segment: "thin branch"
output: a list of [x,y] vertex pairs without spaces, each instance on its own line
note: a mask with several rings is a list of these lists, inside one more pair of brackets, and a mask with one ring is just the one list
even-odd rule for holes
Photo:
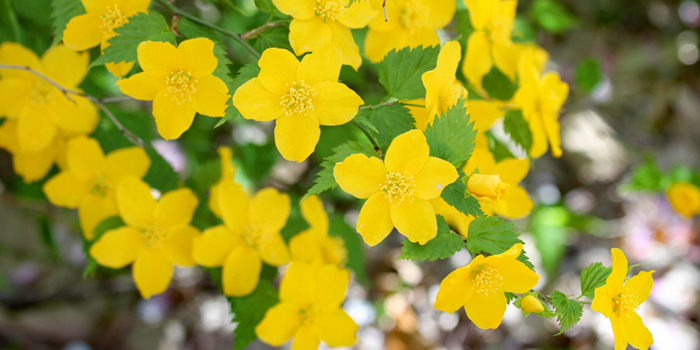
[[388,19],[386,7],[386,0],[383,0],[382,6],[383,8],[385,20],[385,22],[388,22]]
[[277,21],[273,22],[270,22],[263,25],[259,27],[242,34],[239,36],[244,40],[248,40],[256,38],[262,33],[268,29],[274,27],[285,25],[288,21]]
[[[368,105],[359,107],[360,110],[368,109],[372,109],[373,110],[379,107],[384,106],[388,106],[396,104],[398,101],[395,100],[391,102],[382,102],[376,105]],[[420,106],[423,107],[425,106]]]
[[352,120],[353,124],[359,128],[365,135],[373,145],[375,149],[377,151],[381,149],[378,145],[374,139],[364,127],[356,121],[354,120]]
[[[86,94],[83,92],[65,88],[52,79],[28,66],[14,65],[0,64],[0,69],[23,70],[32,73],[53,86],[63,93],[63,94],[70,102],[75,102],[71,95],[79,96],[88,99],[99,107],[115,125],[121,132],[123,136],[136,145],[143,148],[145,145],[144,141],[132,132],[124,127],[103,103],[103,100],[97,98]],[[104,100],[110,103],[109,97]]]

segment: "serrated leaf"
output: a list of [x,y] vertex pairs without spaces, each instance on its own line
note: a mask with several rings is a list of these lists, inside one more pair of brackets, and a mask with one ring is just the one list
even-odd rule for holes
[[[441,194],[441,198],[451,206],[466,215],[470,215],[474,217],[481,216],[483,215],[478,200],[472,196],[465,197],[466,185],[459,179],[446,187]],[[464,173],[459,168],[458,171],[460,178],[464,176]]]
[[340,215],[335,215],[330,219],[329,226],[329,235],[333,237],[339,237],[343,239],[345,248],[347,252],[347,258],[346,267],[354,272],[355,278],[358,281],[366,285],[370,282],[367,271],[364,247],[365,246],[359,234],[345,222],[344,218]]
[[391,142],[397,136],[415,128],[414,120],[408,109],[401,104],[397,104],[380,106],[374,109],[366,109],[359,111],[375,128],[369,132],[377,141],[380,148],[385,154]]
[[268,280],[260,280],[255,290],[250,294],[244,297],[232,298],[228,298],[231,305],[231,311],[234,315],[233,321],[237,323],[234,333],[234,350],[242,350],[251,342],[256,339],[255,328],[262,320],[268,310],[279,302],[277,291]]
[[464,99],[460,98],[456,105],[452,107],[445,113],[434,119],[433,124],[426,127],[425,134],[426,139],[430,148],[430,156],[441,158],[453,164],[459,170],[470,157],[475,147],[474,141],[478,132],[474,128],[474,122],[470,123],[470,119],[464,104]]
[[549,318],[553,318],[557,316],[557,313],[545,307],[545,310],[539,313],[534,313],[537,317],[551,319]]
[[510,100],[518,89],[518,85],[512,81],[494,65],[489,73],[482,78],[482,85],[491,98],[492,97],[502,101],[506,101]]
[[478,254],[485,252],[493,255],[502,253],[509,249],[514,245],[518,243],[523,243],[518,237],[520,235],[512,230],[513,224],[505,221],[497,216],[480,216],[470,223],[468,232],[467,247],[472,254]]
[[510,135],[511,139],[525,151],[529,151],[532,145],[532,133],[528,122],[524,118],[521,110],[508,110],[505,115],[504,120],[504,129],[506,133]]
[[382,62],[379,71],[379,81],[385,88],[389,96],[401,100],[410,100],[419,98],[424,96],[426,91],[421,79],[422,74],[436,67],[440,47],[436,46],[425,48],[419,46],[413,49],[404,48],[398,51],[394,50],[390,51],[385,57]]
[[353,121],[356,122],[365,128],[369,131],[373,132],[376,136],[379,132],[376,128],[373,123],[369,121],[364,113],[359,113],[354,117]]
[[553,291],[550,296],[552,305],[555,309],[557,314],[557,320],[559,323],[561,331],[557,335],[561,334],[570,329],[580,320],[583,312],[583,305],[579,302],[575,300],[567,298],[564,294],[558,291]]
[[350,141],[340,145],[333,149],[334,155],[325,158],[321,165],[322,169],[317,174],[312,187],[307,192],[302,199],[303,201],[310,196],[315,194],[317,195],[325,191],[338,187],[338,186],[333,173],[336,163],[341,162],[350,155],[358,153],[362,153],[369,157],[377,156],[373,148],[370,144],[363,142]]
[[260,10],[268,14],[272,14],[277,10],[275,5],[273,4],[272,0],[254,0],[255,6]]
[[293,51],[289,41],[289,26],[275,26],[268,29],[258,35],[253,44],[253,47],[259,52],[263,52],[267,49],[273,47],[286,49],[290,51]]
[[171,32],[165,19],[161,14],[155,11],[151,11],[147,13],[139,13],[129,18],[129,22],[120,27],[115,29],[117,35],[108,41],[111,45],[104,50],[103,54],[91,63],[91,67],[102,65],[109,63],[126,61],[127,62],[137,60],[137,48],[139,44],[145,41],[153,41],[168,42],[174,45],[176,43],[174,33]]
[[436,237],[430,240],[424,245],[410,242],[407,238],[403,240],[403,245],[401,254],[396,259],[418,260],[420,261],[424,260],[433,261],[440,259],[445,259],[453,255],[464,248],[464,242],[462,236],[451,232],[444,218],[438,215],[437,220],[438,231]]
[[605,285],[606,280],[612,271],[612,268],[603,266],[599,261],[590,265],[583,270],[580,275],[581,291],[581,295],[588,297],[589,299],[593,299],[595,294],[595,289]]
[[54,35],[54,39],[51,46],[53,46],[61,42],[63,37],[63,33],[68,23],[72,18],[86,13],[84,6],[80,0],[52,0],[51,4],[52,10],[51,16],[53,20],[52,27]]

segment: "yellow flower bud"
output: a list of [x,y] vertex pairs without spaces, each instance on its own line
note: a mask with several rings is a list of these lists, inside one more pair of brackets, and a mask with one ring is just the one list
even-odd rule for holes
[[692,218],[694,215],[700,212],[700,189],[692,184],[683,182],[675,182],[667,189],[667,196],[670,203],[674,210],[688,219]]
[[521,299],[521,309],[525,311],[526,312],[535,313],[539,313],[545,310],[541,302],[536,298],[531,295],[528,295]]
[[508,194],[509,184],[502,182],[499,175],[488,175],[474,174],[469,177],[467,184],[467,190],[479,200],[494,204],[498,204],[499,201]]

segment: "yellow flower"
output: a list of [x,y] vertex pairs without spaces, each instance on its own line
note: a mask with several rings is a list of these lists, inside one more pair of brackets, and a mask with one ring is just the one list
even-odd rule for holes
[[540,70],[536,62],[524,67],[519,71],[520,85],[512,101],[522,108],[523,117],[529,123],[532,134],[533,143],[529,153],[531,157],[536,158],[541,156],[547,151],[549,142],[554,157],[560,157],[562,152],[560,134],[560,126],[558,121],[560,110],[566,100],[569,90],[568,84],[561,81],[557,72],[549,72],[540,78]]
[[313,152],[320,137],[320,125],[340,125],[349,122],[358,113],[358,108],[363,102],[361,98],[344,84],[337,82],[342,64],[342,53],[330,43],[322,46],[311,54],[305,56],[300,63],[290,51],[274,48],[266,49],[258,63],[261,69],[257,78],[252,79],[241,86],[234,94],[233,104],[245,118],[260,121],[276,120],[274,133],[276,146],[283,157],[288,160],[302,162]]
[[683,216],[689,219],[700,212],[700,189],[693,184],[682,182],[675,182],[667,190],[666,194],[671,205],[674,210]]
[[[17,149],[22,153],[36,153],[44,150],[53,143],[59,133],[69,136],[91,133],[97,125],[98,115],[96,106],[86,98],[71,95],[72,102],[60,90],[41,78],[27,71],[19,70],[0,69],[0,115],[16,122]],[[47,51],[40,60],[33,52],[16,43],[5,42],[0,47],[0,63],[5,64],[27,66],[41,73],[67,89],[76,90],[88,71],[89,56],[85,53],[79,54],[62,45],[57,46]]]
[[22,152],[17,141],[17,120],[6,119],[4,123],[0,126],[0,148],[6,149],[13,157],[13,168],[15,172],[22,177],[25,183],[33,182],[42,179],[51,169],[55,162],[61,169],[65,167],[65,155],[66,141],[65,137],[60,134],[55,138],[49,146],[42,150],[37,152]]
[[232,152],[231,148],[222,146],[218,148],[218,152],[221,162],[221,175],[219,180],[213,185],[211,187],[209,191],[209,196],[208,205],[210,210],[218,217],[223,217],[219,205],[219,190],[221,183],[234,178],[237,168],[236,166],[232,164]]
[[594,298],[591,306],[592,310],[601,313],[610,319],[615,339],[615,350],[626,350],[628,343],[636,348],[646,350],[653,342],[653,337],[636,311],[639,307],[650,295],[653,285],[652,275],[655,271],[641,272],[623,283],[628,272],[628,262],[623,252],[619,249],[613,248],[611,252],[613,261],[612,272],[606,281],[605,285],[596,289]]
[[504,103],[494,99],[490,100],[468,100],[468,112],[470,116],[470,121],[474,121],[475,125],[474,127],[477,131],[476,141],[475,142],[477,147],[488,148],[488,141],[485,134],[491,128],[495,121],[503,117],[505,113]]
[[367,199],[360,212],[356,228],[368,245],[373,246],[381,242],[395,227],[412,242],[424,244],[437,235],[437,223],[434,209],[430,201],[440,196],[443,189],[458,178],[458,173],[452,164],[444,160],[429,156],[430,150],[424,135],[420,130],[412,130],[396,137],[388,148],[384,162],[375,157],[368,157],[363,154],[353,154],[335,166],[334,175],[337,182],[344,191],[360,199]]
[[480,173],[486,175],[498,175],[501,182],[508,185],[508,189],[507,194],[503,195],[498,203],[492,203],[484,200],[480,201],[481,207],[484,212],[489,215],[494,213],[509,219],[519,219],[529,215],[534,207],[534,204],[525,189],[518,184],[523,180],[527,174],[529,169],[529,160],[525,159],[507,159],[500,162],[496,163],[494,157],[488,150],[477,147],[463,169],[464,173],[471,174],[477,168],[479,168]]
[[149,158],[145,151],[138,147],[125,148],[114,151],[105,157],[97,140],[83,136],[79,136],[68,143],[66,154],[67,164],[63,171],[47,181],[43,187],[44,192],[52,204],[73,209],[78,209],[81,226],[84,235],[87,240],[92,240],[94,235],[94,228],[103,220],[118,213],[116,205],[115,192],[116,188],[123,179],[127,177],[142,178],[147,172],[151,163]]
[[267,311],[262,321],[256,326],[255,331],[260,340],[273,346],[281,346],[294,336],[292,350],[316,350],[321,340],[331,347],[345,347],[353,345],[357,340],[356,335],[358,328],[357,324],[342,310],[341,305],[344,300],[350,277],[348,270],[339,268],[332,265],[327,265],[320,270],[312,265],[301,262],[293,262],[287,270],[279,289],[280,302]]
[[[146,12],[151,0],[81,0],[87,13],[72,18],[68,23],[63,33],[63,41],[71,50],[82,51],[100,45],[102,51],[110,45],[107,41],[117,35],[114,30],[128,23],[128,18],[140,12]],[[134,62],[122,62],[116,63],[110,63],[105,66],[110,72],[119,77],[126,75],[132,68]]]
[[452,272],[441,282],[440,287],[434,307],[439,310],[452,313],[464,306],[467,315],[477,327],[484,329],[495,329],[500,325],[507,306],[507,302],[504,292],[519,293],[526,293],[536,285],[540,276],[516,259],[521,254],[522,244],[516,244],[504,253],[487,257],[480,255],[476,257],[467,265]]
[[310,228],[294,236],[290,242],[290,250],[293,261],[301,261],[321,267],[326,264],[343,267],[347,260],[347,250],[345,249],[344,242],[341,237],[330,237],[328,233],[329,227],[329,221],[322,202],[318,196],[314,195],[301,202],[301,209],[302,215],[310,226]]
[[[369,24],[369,29],[365,41],[365,55],[374,63],[381,61],[387,53],[394,49],[400,49],[406,47],[414,48],[421,45],[425,47],[438,45],[440,41],[436,32],[451,22],[456,10],[456,2],[452,0],[397,0],[387,3],[387,11],[388,21],[381,15],[375,17]],[[378,9],[381,4],[381,0],[373,1],[373,5]]]
[[540,301],[535,297],[531,295],[527,295],[521,299],[520,305],[523,311],[531,313],[539,313],[544,311],[544,307],[541,301]]
[[474,174],[469,177],[467,185],[467,190],[476,198],[480,201],[492,204],[498,204],[503,196],[504,198],[508,193],[509,185],[501,181],[499,175],[492,175]]
[[280,266],[288,263],[290,259],[287,247],[280,233],[281,229],[285,226],[291,210],[289,195],[280,193],[274,188],[261,189],[252,199],[245,193],[242,186],[229,178],[222,181],[218,189],[219,206],[224,224],[207,229],[194,240],[193,251],[194,260],[199,264],[206,267],[223,266],[222,275],[224,295],[233,296],[242,296],[250,294],[257,286],[263,261],[269,265]]
[[466,238],[468,238],[468,229],[470,224],[475,218],[470,215],[466,215],[450,205],[446,201],[439,196],[431,201],[436,214],[443,216],[447,224],[456,230],[461,235]]
[[217,67],[218,61],[213,52],[214,42],[205,38],[184,40],[176,49],[172,44],[164,42],[142,42],[137,49],[139,64],[144,71],[117,82],[123,93],[139,100],[153,101],[153,112],[159,133],[166,140],[176,139],[191,126],[196,113],[212,117],[224,117],[229,96],[226,84],[220,79],[212,74]]
[[350,65],[356,70],[361,66],[362,59],[359,53],[359,49],[353,38],[350,28],[364,28],[376,13],[368,1],[355,1],[351,6],[349,0],[315,0],[309,1],[287,0],[272,0],[276,7],[283,13],[293,17],[290,26],[289,41],[296,55],[300,56],[305,53],[315,51],[325,44],[331,42],[341,51],[343,64]]
[[132,272],[135,283],[143,298],[147,299],[166,290],[172,278],[174,265],[183,266],[195,266],[192,256],[192,240],[199,235],[199,230],[189,225],[198,203],[197,197],[190,189],[184,188],[166,193],[158,200],[154,199],[147,184],[135,177],[125,177],[116,188],[117,209],[127,226],[107,231],[91,247],[90,254],[99,264],[112,268],[123,268],[133,262]]

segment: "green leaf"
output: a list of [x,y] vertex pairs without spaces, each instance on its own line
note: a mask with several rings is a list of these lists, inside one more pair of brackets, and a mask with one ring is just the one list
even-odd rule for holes
[[385,154],[389,146],[395,137],[415,128],[414,120],[408,109],[401,104],[379,106],[377,109],[365,109],[360,112],[375,128],[376,132],[372,130],[368,131],[377,141],[380,148]]
[[535,0],[531,8],[530,13],[533,19],[545,30],[553,34],[559,34],[567,30],[572,28],[578,24],[578,20],[557,0]]
[[437,220],[438,229],[436,237],[430,240],[424,245],[410,242],[407,237],[403,241],[402,253],[396,259],[419,260],[423,260],[434,261],[440,259],[444,259],[448,258],[464,248],[464,242],[462,236],[451,232],[444,218],[438,215]]
[[151,165],[146,175],[146,176],[142,179],[152,187],[164,193],[165,192],[177,189],[180,181],[179,177],[167,161],[153,148],[149,148],[145,150],[151,160]]
[[221,176],[221,161],[218,159],[211,159],[206,161],[199,163],[192,177],[192,181],[194,185],[192,189],[196,192],[205,192],[213,185],[218,181]]
[[482,78],[482,86],[490,96],[499,100],[506,101],[510,100],[518,89],[518,84],[513,82],[494,65],[489,73]]
[[354,272],[356,280],[363,284],[368,285],[370,282],[367,272],[364,244],[359,234],[347,224],[341,215],[335,215],[330,219],[329,226],[329,235],[333,237],[339,237],[344,241],[344,245],[347,252],[347,258],[346,267]]
[[508,250],[514,245],[518,243],[523,243],[519,238],[519,234],[512,230],[513,224],[505,221],[497,216],[480,216],[470,223],[468,232],[467,247],[472,254],[478,254],[485,252],[493,255],[502,253]]
[[404,48],[398,51],[393,50],[386,55],[381,64],[379,71],[379,81],[385,88],[389,96],[401,100],[410,100],[419,98],[424,96],[426,91],[421,80],[422,74],[436,67],[440,46],[434,46],[426,48],[419,46],[413,49]]
[[505,144],[503,144],[500,140],[496,139],[490,131],[485,132],[487,139],[489,150],[493,155],[496,162],[500,162],[503,160],[510,158],[515,158],[515,157]]
[[373,132],[375,134],[373,135],[379,134],[379,132],[372,122],[371,123],[365,114],[366,113],[359,113],[354,117],[353,121],[357,122],[358,123],[369,131]]
[[656,163],[652,159],[647,159],[647,161],[633,172],[631,182],[628,186],[634,190],[642,190],[656,192],[663,190],[662,185],[665,176]]
[[605,267],[599,261],[588,266],[582,271],[580,276],[581,290],[581,295],[593,300],[595,294],[595,289],[605,285],[606,280],[612,271],[612,267]]
[[557,315],[557,319],[560,325],[561,331],[557,335],[561,334],[574,326],[581,318],[583,311],[583,305],[579,302],[575,300],[567,298],[564,294],[558,291],[551,292],[551,303],[555,308]]
[[260,280],[255,290],[250,294],[244,297],[232,298],[228,298],[231,305],[231,311],[234,315],[233,321],[237,323],[234,333],[235,337],[234,342],[234,350],[242,350],[251,342],[258,338],[255,333],[255,328],[263,319],[267,310],[276,305],[279,301],[277,292],[270,282],[266,280]]
[[274,47],[279,48],[283,48],[293,52],[289,40],[289,26],[275,26],[268,29],[258,35],[253,44],[253,47],[259,52],[264,52],[266,49]]
[[260,10],[268,14],[272,14],[277,10],[275,5],[273,4],[272,0],[254,0],[255,6]]
[[317,174],[312,187],[310,188],[302,199],[302,201],[310,196],[315,194],[317,195],[325,191],[338,187],[338,186],[333,173],[336,163],[342,162],[346,158],[352,154],[361,153],[369,157],[376,156],[376,154],[373,148],[370,144],[363,142],[349,141],[333,149],[334,155],[325,158],[321,165],[322,169]]
[[[235,91],[241,86],[250,80],[257,77],[260,72],[260,68],[256,62],[252,62],[245,65],[239,69],[236,76],[229,87],[229,94],[234,95]],[[226,122],[241,115],[240,113],[231,102],[226,111],[225,115],[215,126],[215,128],[221,126]]]
[[474,30],[472,23],[471,24],[470,12],[467,8],[461,9],[457,11],[455,16],[456,18],[457,30],[459,34],[461,34],[465,42]]
[[169,29],[168,25],[164,17],[158,11],[151,11],[147,13],[139,13],[129,18],[129,22],[120,27],[115,29],[117,35],[108,41],[111,45],[104,50],[103,54],[91,63],[91,67],[102,65],[109,63],[126,61],[127,62],[137,60],[137,48],[139,44],[145,41],[155,41],[168,42],[172,44],[176,44],[175,35]]
[[537,317],[550,319],[555,317],[558,315],[554,311],[549,309],[546,307],[545,306],[545,310],[539,313],[534,313]]
[[239,146],[234,149],[234,154],[238,155],[237,159],[240,161],[240,168],[247,177],[255,181],[260,182],[268,175],[278,158],[278,152],[274,143],[272,142],[268,142],[262,145],[258,145],[253,143],[248,143],[242,146]]
[[537,38],[537,32],[531,24],[529,20],[520,15],[516,15],[512,37],[512,41],[515,42],[521,43],[536,42]]
[[582,61],[578,63],[576,67],[575,76],[575,80],[578,87],[584,92],[589,93],[593,90],[600,80],[602,75],[599,61],[594,58],[590,58]]
[[532,135],[529,124],[524,118],[521,110],[508,110],[505,115],[504,120],[504,129],[506,133],[510,135],[511,139],[522,148],[526,152],[530,150],[533,142]]
[[[88,241],[81,235],[83,242],[83,249],[88,263],[83,272],[83,279],[94,276],[95,273],[100,266],[94,258],[89,253],[91,246],[101,238],[103,234],[111,230],[124,226],[125,224],[119,215],[106,218],[95,227],[92,241]],[[102,268],[112,270],[103,266]]]
[[86,13],[84,6],[80,0],[52,0],[51,2],[53,23],[52,26],[54,35],[54,39],[51,46],[53,46],[61,42],[63,38],[63,33],[68,23],[72,18]]
[[[441,198],[451,206],[466,215],[470,215],[474,217],[481,216],[483,215],[478,200],[472,196],[465,197],[466,185],[459,179],[446,187],[441,194]],[[458,172],[462,178],[465,174],[458,168]]]
[[435,118],[433,124],[426,127],[425,136],[430,147],[430,156],[437,157],[443,159],[453,164],[459,170],[470,157],[475,147],[474,141],[476,137],[477,132],[474,128],[474,122],[470,123],[470,119],[464,104],[464,99],[460,98],[456,105],[450,108],[445,114],[441,114],[439,118]]

